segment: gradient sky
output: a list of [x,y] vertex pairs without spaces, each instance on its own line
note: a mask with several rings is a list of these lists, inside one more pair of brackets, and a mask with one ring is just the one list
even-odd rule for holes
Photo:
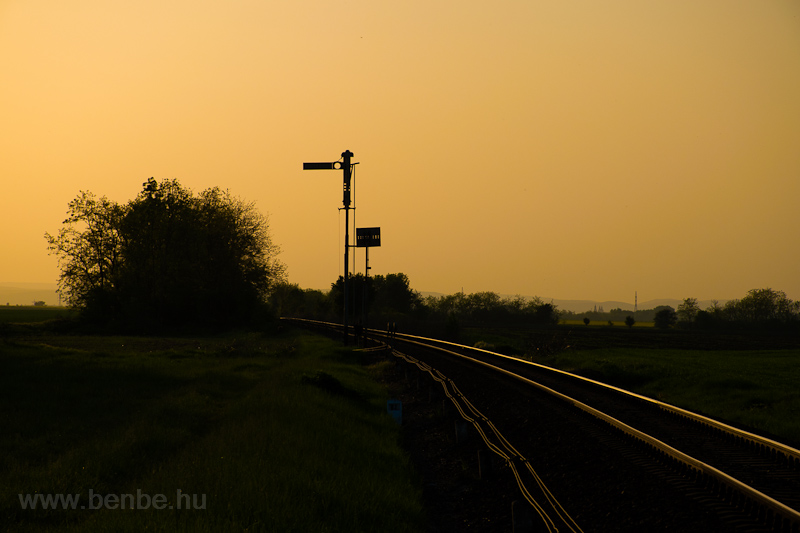
[[[568,299],[623,300],[663,298],[740,299],[749,289],[771,287],[800,300],[800,3],[796,0],[633,0],[603,1],[527,0],[407,0],[403,2],[292,0],[0,0],[0,282],[56,282],[57,260],[48,255],[43,233],[58,231],[70,201],[83,189],[122,203],[136,196],[146,178],[175,179],[196,192],[217,185],[267,212],[292,283],[327,290],[343,269],[343,222],[340,171],[302,171],[303,161],[336,161],[347,148],[355,153],[356,226],[381,226],[383,247],[370,250],[371,274],[405,272],[416,290],[449,293],[487,291]],[[359,249],[355,265],[362,272],[365,254]]]

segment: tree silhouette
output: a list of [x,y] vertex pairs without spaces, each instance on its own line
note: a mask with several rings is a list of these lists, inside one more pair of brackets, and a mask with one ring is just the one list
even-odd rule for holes
[[126,205],[120,205],[84,192],[69,204],[68,216],[57,236],[46,234],[51,252],[58,255],[61,272],[59,289],[69,305],[80,308],[85,318],[97,322],[110,322],[140,329],[150,329],[189,324],[228,324],[247,319],[252,316],[275,283],[283,278],[285,267],[275,259],[280,250],[272,243],[267,218],[257,212],[253,204],[244,202],[215,187],[195,196],[175,180],[157,181],[151,177],[144,185],[141,193]]
[[660,328],[665,329],[670,327],[677,322],[677,315],[674,309],[668,306],[664,306],[655,314],[654,321],[654,326]]
[[694,322],[700,309],[699,305],[696,298],[685,298],[682,303],[678,307],[676,313],[677,314],[678,322],[689,324]]

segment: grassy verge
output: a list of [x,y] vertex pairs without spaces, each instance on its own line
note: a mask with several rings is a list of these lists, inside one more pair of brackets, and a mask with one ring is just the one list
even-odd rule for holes
[[[143,338],[55,336],[0,344],[0,488],[0,531],[418,531],[424,528],[419,487],[407,458],[398,443],[399,430],[385,411],[385,393],[360,363],[359,354],[320,337],[287,331],[274,339],[253,333],[221,338]],[[76,510],[22,508],[19,495],[80,495]]]
[[800,350],[732,351],[609,348],[600,350],[570,351],[536,361],[544,364],[602,381],[685,408],[752,429],[757,433],[771,435],[781,441],[800,448],[800,391],[797,386],[800,381]]

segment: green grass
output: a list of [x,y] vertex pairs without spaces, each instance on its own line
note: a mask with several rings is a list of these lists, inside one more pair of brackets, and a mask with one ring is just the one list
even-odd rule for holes
[[[385,412],[386,393],[375,383],[355,352],[324,338],[288,331],[275,338],[253,333],[213,338],[156,338],[55,336],[0,344],[0,427],[0,531],[418,531],[425,528],[420,489],[407,456],[399,444],[399,429]],[[177,505],[177,491],[205,499],[205,509],[67,510],[21,509],[18,494],[81,494],[81,504],[88,504],[89,490],[96,494],[165,494],[168,505]],[[323,384],[313,376],[327,376]]]
[[37,323],[57,319],[66,318],[70,316],[71,312],[68,308],[64,307],[32,306],[5,306],[0,306],[0,324],[5,323]]
[[760,434],[767,434],[796,447],[800,446],[800,349],[761,351],[720,351],[698,350],[609,348],[600,350],[567,351],[537,362],[606,382],[653,398],[749,428]]

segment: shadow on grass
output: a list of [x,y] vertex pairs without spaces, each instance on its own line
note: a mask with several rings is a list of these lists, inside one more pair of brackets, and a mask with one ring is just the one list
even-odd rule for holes
[[303,374],[301,381],[305,384],[316,387],[330,394],[346,398],[355,401],[363,401],[364,399],[358,392],[347,388],[335,377],[323,371],[318,371],[308,374]]

